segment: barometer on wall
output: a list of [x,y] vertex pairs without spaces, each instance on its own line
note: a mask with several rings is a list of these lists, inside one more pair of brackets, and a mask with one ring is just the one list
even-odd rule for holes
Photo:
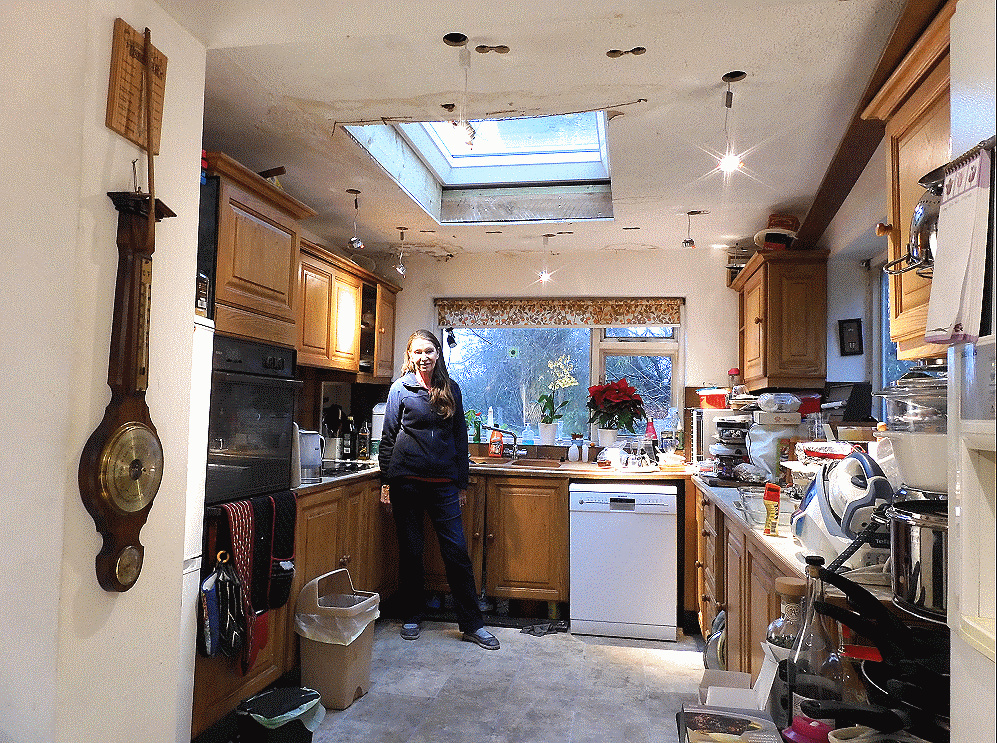
[[[96,560],[97,579],[107,591],[125,591],[135,583],[141,570],[144,553],[139,536],[162,480],[163,468],[163,449],[145,401],[149,370],[149,323],[152,279],[153,223],[148,216],[151,195],[134,192],[115,192],[109,194],[118,212],[117,246],[119,251],[107,381],[112,394],[102,421],[86,443],[80,460],[79,481],[82,499],[104,541]],[[171,210],[156,199],[155,220],[175,215]]]

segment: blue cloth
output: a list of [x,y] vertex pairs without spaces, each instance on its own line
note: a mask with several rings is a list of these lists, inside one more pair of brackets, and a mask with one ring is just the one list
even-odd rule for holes
[[450,382],[456,405],[455,413],[446,420],[431,408],[429,392],[419,382],[414,373],[409,372],[394,382],[389,389],[378,457],[382,480],[390,482],[399,477],[424,477],[449,479],[461,490],[467,489],[469,476],[467,431],[460,387],[456,382]]
[[391,481],[389,494],[399,542],[399,596],[405,623],[420,623],[425,605],[423,556],[425,543],[424,514],[428,513],[437,535],[459,627],[462,632],[474,632],[485,624],[478,604],[475,582],[464,534],[458,488],[452,483],[435,483],[403,479]]

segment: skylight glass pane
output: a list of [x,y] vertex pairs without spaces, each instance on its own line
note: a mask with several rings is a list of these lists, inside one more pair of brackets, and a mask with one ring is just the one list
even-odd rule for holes
[[558,116],[471,121],[468,125],[456,125],[451,122],[432,122],[424,125],[453,167],[466,167],[490,164],[554,163],[561,162],[588,162],[601,160],[600,112],[585,112]]

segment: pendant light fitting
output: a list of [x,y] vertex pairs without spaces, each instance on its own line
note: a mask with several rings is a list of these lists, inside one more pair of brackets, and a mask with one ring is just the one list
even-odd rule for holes
[[349,241],[349,246],[355,250],[361,250],[365,248],[364,244],[357,234],[357,220],[359,209],[359,202],[358,198],[361,191],[357,189],[350,188],[345,191],[354,196],[354,202],[355,210],[353,227],[354,225],[354,235]]
[[400,227],[398,228],[400,235],[400,242],[398,260],[394,268],[398,274],[404,277],[406,273],[406,268],[403,263],[403,251],[402,244],[404,240],[405,232],[408,228],[404,227]]
[[687,227],[687,238],[682,243],[682,247],[686,249],[696,248],[695,242],[691,237],[691,217],[710,213],[706,210],[692,210],[687,213],[688,226]]
[[733,93],[731,89],[731,83],[740,81],[746,78],[747,74],[739,69],[723,74],[722,79],[727,85],[724,101],[725,108],[724,121],[725,150],[719,164],[721,170],[726,174],[732,173],[739,169],[743,164],[737,154],[733,152],[730,141],[728,122],[728,116],[733,104]]

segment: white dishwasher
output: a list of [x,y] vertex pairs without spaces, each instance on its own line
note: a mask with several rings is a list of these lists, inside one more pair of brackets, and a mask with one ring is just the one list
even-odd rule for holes
[[677,487],[673,485],[624,483],[576,482],[569,485],[570,519],[570,585],[569,608],[571,633],[675,641],[677,629]]

